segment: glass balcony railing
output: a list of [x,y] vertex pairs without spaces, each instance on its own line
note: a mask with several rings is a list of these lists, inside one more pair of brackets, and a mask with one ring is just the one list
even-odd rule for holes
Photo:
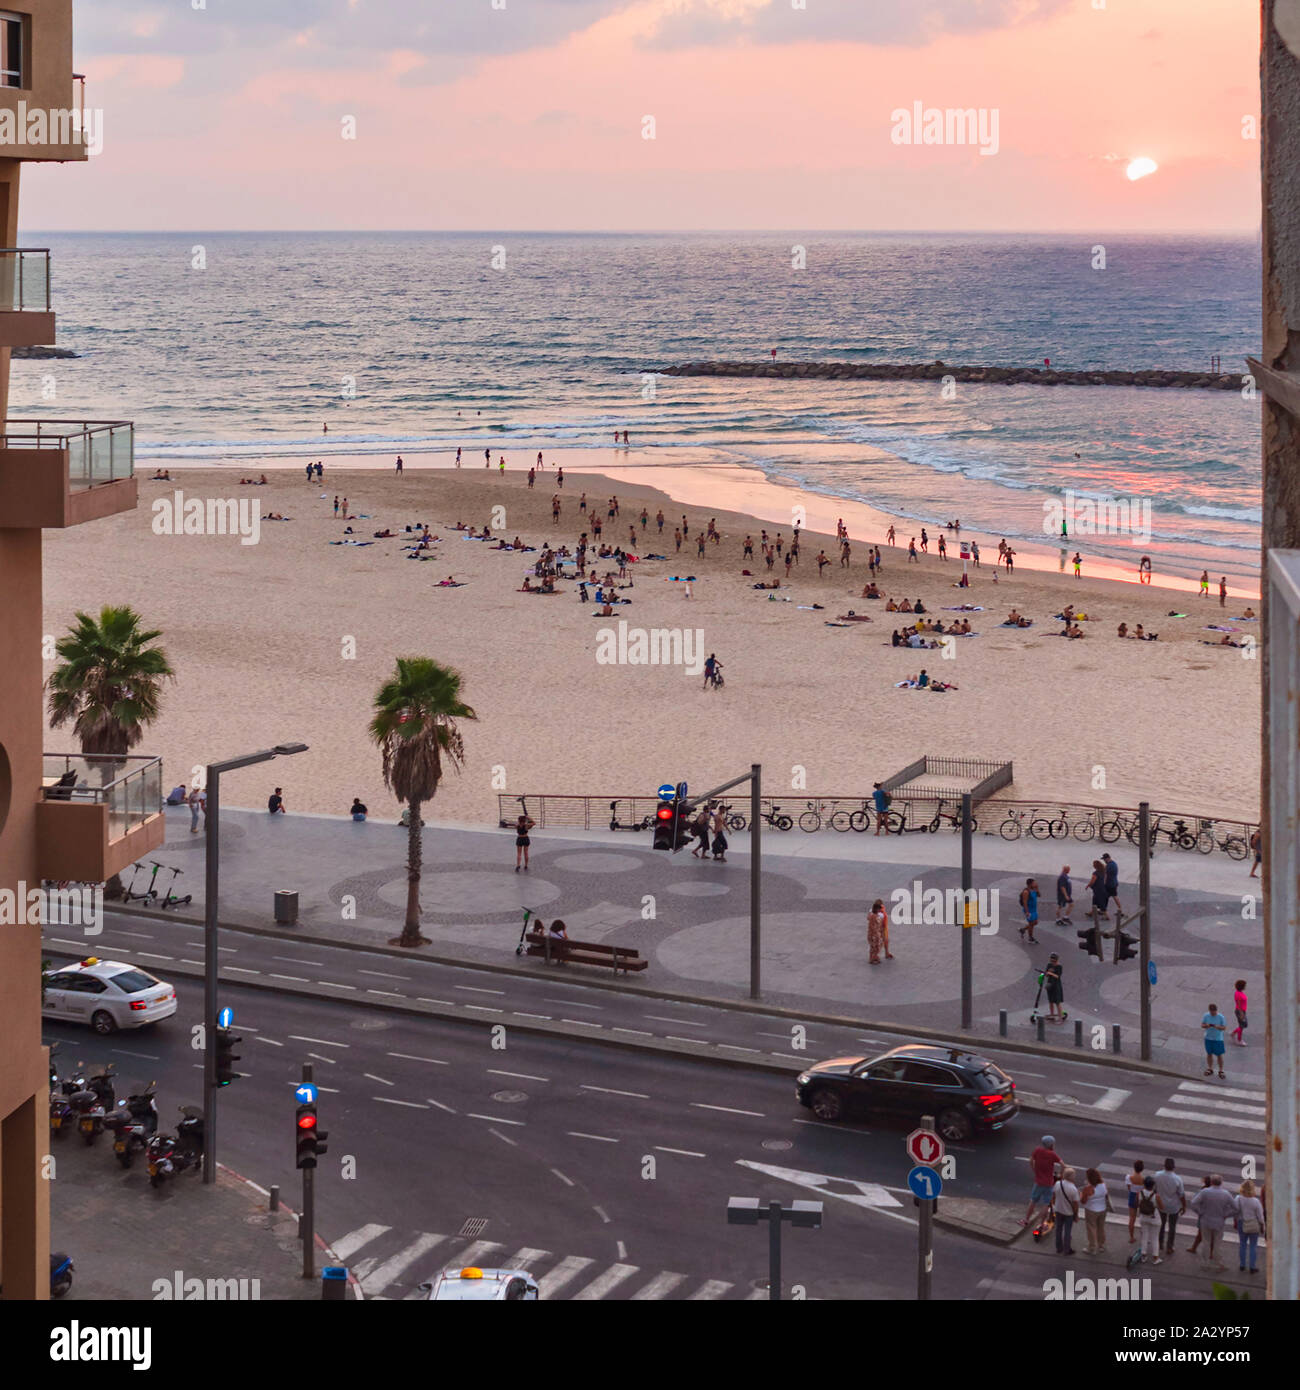
[[49,312],[51,307],[49,265],[50,251],[42,248],[0,248],[0,311],[36,311]]
[[64,755],[45,753],[43,765],[43,798],[47,801],[106,803],[109,809],[109,842],[116,840],[162,810],[163,799],[161,758],[144,755]]
[[133,423],[120,421],[93,421],[81,422],[33,419],[11,419],[6,423],[4,433],[0,438],[0,449],[59,449],[67,452],[70,483],[73,489],[86,488],[133,476],[134,467],[133,444]]

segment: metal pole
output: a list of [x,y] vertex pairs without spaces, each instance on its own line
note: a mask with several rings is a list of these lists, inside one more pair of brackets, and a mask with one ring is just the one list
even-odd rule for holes
[[761,765],[753,764],[751,768],[751,794],[750,817],[751,832],[750,881],[750,998],[757,1000],[761,995]]
[[962,829],[962,861],[961,865],[963,913],[961,937],[961,1026],[964,1032],[972,1029],[973,959],[971,908],[973,841],[971,825],[971,795],[963,792],[961,800]]
[[778,1302],[781,1298],[781,1265],[782,1205],[780,1201],[768,1201],[770,1286],[768,1299]]
[[[929,1301],[931,1293],[931,1279],[933,1263],[932,1238],[932,1223],[933,1211],[931,1199],[918,1198],[919,1212],[918,1239],[917,1294],[918,1301]],[[934,1131],[934,1116],[922,1116],[920,1123],[921,1129]]]
[[215,1184],[216,1178],[217,1116],[216,1051],[216,1028],[218,971],[219,813],[219,771],[213,764],[206,768],[205,858],[204,977],[204,1130],[203,1181],[205,1185]]
[[[315,1272],[314,1259],[314,1169],[305,1167],[302,1171],[303,1179],[302,1204],[303,1277],[307,1279],[314,1278]],[[313,1064],[302,1064],[302,1082],[309,1082],[313,1080]]]
[[1139,929],[1140,991],[1140,1058],[1145,1061],[1151,1060],[1152,1052],[1150,983],[1149,977],[1150,955],[1150,853],[1149,849],[1150,831],[1150,807],[1148,802],[1142,801],[1139,806],[1139,838],[1141,849],[1139,857],[1139,890],[1140,906]]

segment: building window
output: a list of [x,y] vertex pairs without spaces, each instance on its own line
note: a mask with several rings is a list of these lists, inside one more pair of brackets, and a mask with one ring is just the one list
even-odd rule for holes
[[0,11],[0,86],[19,88],[24,87],[23,58],[24,19],[20,16]]

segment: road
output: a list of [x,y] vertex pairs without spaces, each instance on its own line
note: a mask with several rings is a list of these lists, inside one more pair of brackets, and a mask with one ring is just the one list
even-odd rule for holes
[[[522,1265],[541,1277],[544,1298],[739,1299],[764,1297],[766,1230],[727,1226],[724,1211],[731,1195],[820,1199],[827,1207],[822,1230],[786,1232],[784,1282],[812,1299],[910,1298],[917,1240],[901,1130],[821,1125],[795,1103],[791,1078],[704,1060],[628,1051],[595,1040],[529,1035],[491,1018],[476,1022],[418,1018],[346,1002],[309,1000],[231,985],[221,995],[235,1011],[243,1077],[220,1095],[220,1158],[262,1185],[280,1184],[286,1203],[297,1205],[292,1092],[305,1060],[314,1065],[328,1150],[317,1175],[317,1229],[358,1276],[367,1297],[403,1298],[438,1268],[472,1262]],[[46,1037],[66,1039],[62,1059],[112,1059],[122,1079],[157,1079],[164,1127],[176,1117],[176,1105],[200,1101],[201,1060],[191,1046],[201,995],[182,986],[178,1016],[154,1029],[100,1039],[75,1025],[49,1022]],[[1012,1253],[941,1229],[936,1236],[934,1296],[959,1299],[1041,1297],[1042,1279],[1061,1273],[1060,1260],[1033,1247]],[[1184,1172],[1238,1171],[1241,1147],[1145,1136],[1128,1127],[1067,1116],[1050,1121],[1062,1154],[1079,1165],[1098,1162],[1107,1178],[1120,1179],[1132,1157],[1174,1155]],[[1024,1116],[1003,1134],[958,1147],[949,1194],[1018,1202],[1026,1196],[1025,1156],[1045,1126],[1040,1117]],[[1204,1283],[1166,1267],[1152,1272],[1155,1298],[1205,1297]],[[196,1183],[185,1177],[149,1198],[176,1207],[203,1200]],[[1112,1239],[1126,1244],[1122,1216]]]

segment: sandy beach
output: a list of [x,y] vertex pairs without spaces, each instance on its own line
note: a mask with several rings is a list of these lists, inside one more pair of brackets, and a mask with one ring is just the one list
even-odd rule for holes
[[[556,469],[565,453],[540,442],[548,462],[530,491],[517,445],[504,475],[467,455],[464,468],[344,469],[327,457],[324,484],[306,483],[301,460],[173,471],[171,483],[141,478],[137,511],[45,538],[45,632],[61,634],[77,609],[130,603],[162,637],[178,676],[139,751],[161,753],[168,786],[208,761],[294,738],[310,743],[310,753],[232,778],[229,803],[257,807],[280,784],[289,810],[343,815],[356,794],[379,819],[398,815],[365,730],[374,693],[400,655],[426,655],[458,668],[478,720],[466,726],[467,767],[446,780],[430,816],[445,821],[496,823],[498,792],[647,796],[666,779],[706,787],[762,762],[767,793],[798,808],[813,795],[866,796],[872,783],[925,753],[1012,759],[1017,797],[1121,805],[1148,798],[1156,808],[1247,819],[1257,816],[1260,663],[1218,643],[1212,624],[1235,626],[1234,641],[1259,633],[1258,623],[1230,622],[1259,600],[1233,591],[1226,608],[1185,588],[1099,577],[1085,554],[1084,579],[1057,572],[1050,549],[1019,559],[1014,575],[995,570],[997,539],[979,536],[982,563],[965,591],[951,532],[947,562],[931,552],[908,564],[904,527],[893,549],[886,542],[887,517],[731,471],[650,468],[632,451],[600,458],[608,473],[565,471],[560,523],[551,521]],[[458,521],[530,544],[573,544],[588,524],[578,507],[582,492],[605,523],[603,541],[669,558],[636,562],[613,618],[601,618],[566,579],[555,597],[518,593],[538,554],[502,551],[452,530]],[[714,693],[681,667],[600,662],[621,622],[633,629],[687,629],[725,664],[726,689]],[[949,643],[952,654],[890,647],[890,631],[910,619],[863,597],[869,542],[882,548],[881,594],[923,601],[931,619],[964,602],[977,635]],[[186,498],[247,498],[259,516],[282,512],[288,521],[262,521],[255,545],[233,535],[156,533],[153,502]],[[757,543],[763,528],[790,541],[792,506],[808,508],[799,563],[773,596],[752,587],[768,577]],[[423,564],[406,559],[407,525],[424,522],[439,540]],[[1083,641],[1062,640],[1054,617],[1068,601],[1088,614]],[[941,694],[894,687],[922,669],[958,688]],[[852,566],[841,568],[833,521],[840,514],[850,526]],[[723,538],[698,557],[695,536],[713,517]],[[1118,640],[1120,621],[1160,634],[1156,643]],[[363,546],[329,544],[388,528],[398,535]],[[1035,623],[1026,630],[999,626],[1012,606]],[[672,531],[685,513],[691,535],[677,554]],[[828,627],[850,608],[874,621]],[[268,486],[237,485],[266,467]],[[741,559],[745,534],[755,539],[755,561]],[[336,492],[356,519],[334,518]],[[611,492],[619,495],[619,518],[604,517]],[[815,556],[823,548],[832,561],[819,580]],[[46,740],[55,752],[70,743],[62,730]],[[643,503],[651,516],[648,539],[637,518]],[[721,495],[754,514],[722,510]]]

